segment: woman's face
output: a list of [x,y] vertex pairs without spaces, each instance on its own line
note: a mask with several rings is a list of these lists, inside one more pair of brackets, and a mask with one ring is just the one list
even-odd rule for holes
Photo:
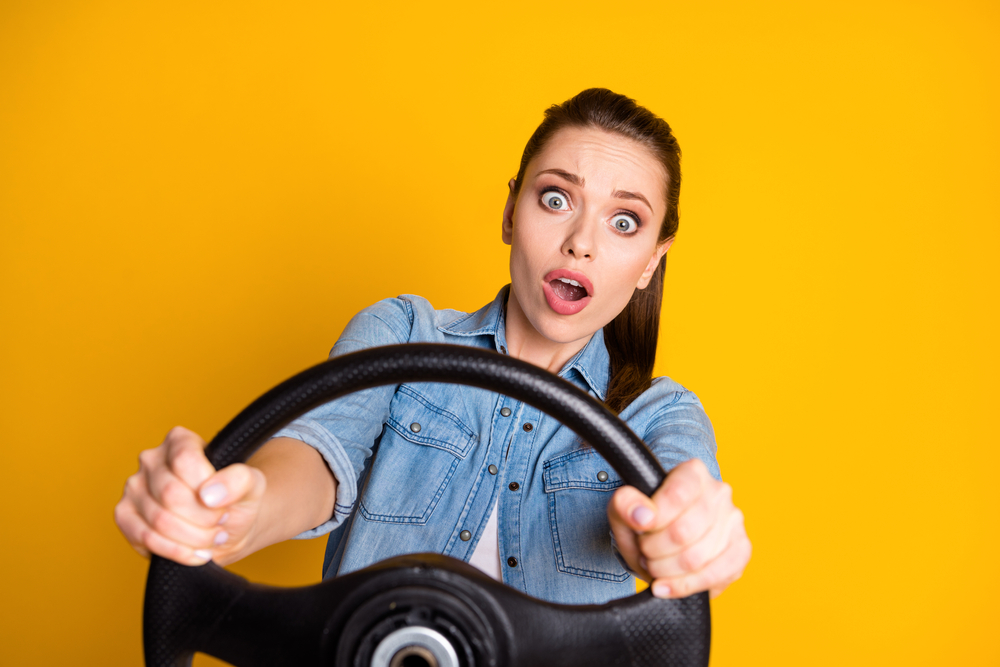
[[657,245],[659,229],[665,213],[666,171],[647,148],[629,139],[595,128],[566,128],[558,131],[528,166],[516,201],[512,192],[505,207],[502,231],[503,241],[511,246],[510,267],[513,299],[539,334],[554,342],[567,343],[588,337],[611,321],[623,310],[636,288],[645,288],[671,241]]

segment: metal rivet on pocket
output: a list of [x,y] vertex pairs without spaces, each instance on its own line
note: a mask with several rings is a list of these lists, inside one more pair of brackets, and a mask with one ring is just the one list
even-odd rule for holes
[[514,557],[509,557],[507,560],[507,564],[512,568],[517,566],[517,559]]
[[511,414],[511,410],[507,407],[503,407],[500,412],[503,417],[509,417]]
[[608,473],[605,471],[601,471],[597,473],[597,478],[600,482],[604,482],[607,481],[608,477]]
[[488,470],[491,475],[496,475],[498,472],[498,467],[492,464],[488,466]]
[[531,431],[533,427],[531,423],[525,423],[522,428],[525,432],[529,432]]
[[464,530],[460,532],[460,539],[463,541],[468,541],[470,540],[472,536],[471,532],[467,530]]
[[421,425],[419,423],[415,422],[411,423],[410,427],[409,427],[411,431],[415,433],[419,433],[421,429]]
[[519,488],[519,484],[516,482],[511,482],[509,485],[509,489],[512,491],[517,491]]

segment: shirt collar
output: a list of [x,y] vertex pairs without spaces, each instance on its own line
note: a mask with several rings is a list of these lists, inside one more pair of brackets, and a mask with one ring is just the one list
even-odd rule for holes
[[[506,355],[505,306],[510,286],[506,285],[499,292],[494,300],[482,308],[437,328],[442,332],[458,336],[492,336],[494,340],[494,349]],[[593,392],[603,401],[605,397],[609,375],[609,365],[610,359],[606,348],[602,329],[597,331],[583,348],[565,365],[559,375],[566,378],[575,370]]]

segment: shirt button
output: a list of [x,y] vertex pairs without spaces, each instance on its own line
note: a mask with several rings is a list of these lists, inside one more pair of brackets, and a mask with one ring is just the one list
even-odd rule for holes
[[597,478],[600,482],[604,482],[607,481],[608,477],[608,473],[605,471],[601,471],[597,473]]
[[463,541],[468,541],[470,540],[472,536],[471,532],[467,530],[464,530],[460,532],[460,539]]
[[500,349],[502,354],[507,354],[507,350],[506,350],[505,346],[501,345]]
[[488,470],[491,475],[496,475],[498,471],[498,467],[492,464],[488,466]]
[[414,433],[419,433],[421,430],[421,426],[418,422],[414,422],[410,424],[410,430]]
[[511,410],[507,407],[503,407],[500,412],[503,417],[509,417],[511,414]]
[[525,423],[522,428],[525,432],[529,432],[531,431],[533,427],[531,423]]
[[519,488],[519,484],[516,482],[511,482],[509,485],[509,489],[512,491],[517,491]]
[[509,557],[507,560],[507,564],[512,568],[517,566],[517,559],[514,557]]

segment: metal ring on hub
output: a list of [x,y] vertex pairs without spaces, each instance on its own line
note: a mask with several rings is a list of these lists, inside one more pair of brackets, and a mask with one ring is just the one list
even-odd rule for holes
[[399,667],[405,664],[404,659],[411,656],[422,658],[429,667],[460,667],[458,656],[452,644],[441,634],[435,630],[421,626],[407,626],[394,631],[384,638],[375,649],[371,661],[371,667]]

